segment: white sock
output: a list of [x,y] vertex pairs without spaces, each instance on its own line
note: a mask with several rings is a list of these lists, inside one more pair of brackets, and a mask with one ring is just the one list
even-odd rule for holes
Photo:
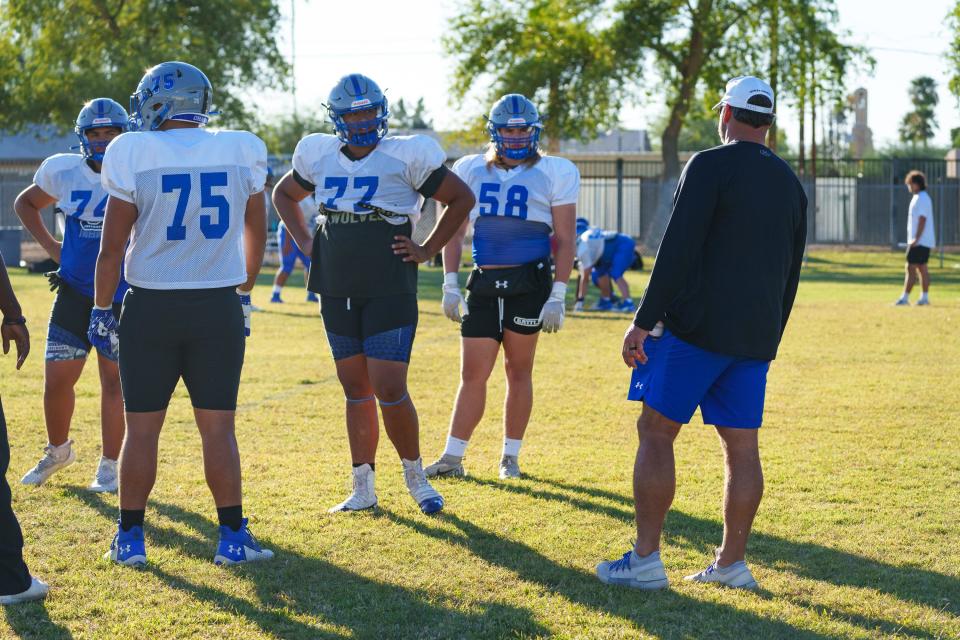
[[272,292],[274,294],[280,294],[282,290],[282,286],[274,284]]
[[905,292],[901,294],[900,300],[903,301],[908,301],[909,297],[909,294]]
[[922,301],[928,301],[928,292],[922,292],[919,299]]
[[506,455],[517,457],[519,454],[522,443],[522,439],[513,439],[504,437],[503,454],[505,457]]
[[464,456],[469,441],[458,438],[448,434],[444,455],[450,455],[461,458]]

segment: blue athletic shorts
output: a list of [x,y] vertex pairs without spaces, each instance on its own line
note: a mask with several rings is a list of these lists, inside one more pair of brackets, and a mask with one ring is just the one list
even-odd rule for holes
[[704,423],[724,427],[755,429],[761,427],[769,361],[728,356],[703,349],[681,340],[665,329],[661,338],[647,337],[643,347],[649,362],[634,369],[628,394],[628,400],[641,401],[668,418],[682,424],[688,423],[699,405]]
[[633,263],[635,258],[635,241],[627,235],[619,235],[609,242],[600,261],[594,267],[592,271],[592,279],[596,286],[600,277],[608,275],[614,280],[620,279]]
[[300,250],[287,231],[286,226],[282,224],[278,226],[278,245],[281,256],[281,270],[285,273],[290,273],[294,270],[296,262],[299,258],[305,269],[309,270],[311,262],[310,258]]

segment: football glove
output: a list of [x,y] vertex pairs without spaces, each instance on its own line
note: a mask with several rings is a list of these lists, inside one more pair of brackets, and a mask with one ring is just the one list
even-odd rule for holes
[[248,338],[251,334],[252,298],[251,297],[250,292],[245,292],[238,288],[236,291],[239,296],[244,319],[244,333]]
[[92,345],[104,356],[112,360],[116,360],[118,349],[118,323],[111,307],[101,308],[94,306],[91,313],[87,336]]
[[442,304],[444,315],[449,319],[458,323],[462,322],[463,308],[463,300],[458,281],[458,272],[445,273],[444,278]]
[[565,298],[567,286],[566,283],[558,282],[554,282],[550,296],[544,305],[539,315],[539,319],[542,324],[542,328],[545,332],[550,333],[559,331],[562,327],[565,315]]
[[54,271],[47,272],[44,274],[48,281],[51,293],[57,291],[62,282],[62,279],[59,273],[59,269]]

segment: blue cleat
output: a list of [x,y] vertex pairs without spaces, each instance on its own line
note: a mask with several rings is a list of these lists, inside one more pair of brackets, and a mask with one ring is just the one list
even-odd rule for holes
[[633,300],[628,297],[618,304],[616,308],[618,311],[623,312],[631,313],[635,311],[635,306]]
[[110,550],[104,555],[104,559],[128,566],[144,566],[146,562],[146,555],[143,530],[141,526],[132,526],[129,531],[125,531],[120,527],[118,522],[117,532],[111,544]]
[[614,304],[612,300],[608,298],[600,298],[595,304],[592,308],[593,311],[609,311],[614,308]]
[[319,299],[315,293],[311,292],[309,292],[306,298],[306,301],[311,303],[315,302],[319,302]]
[[423,513],[429,515],[441,511],[444,507],[444,501],[442,497],[432,486],[426,478],[422,465],[422,458],[413,461],[402,459],[405,482],[411,495],[417,503]]
[[271,298],[270,301],[272,303],[283,303],[283,301],[280,296],[280,293],[273,293]]
[[272,559],[274,555],[272,551],[261,547],[247,526],[248,519],[244,518],[240,529],[236,531],[225,525],[219,527],[220,537],[217,552],[214,558],[215,565],[232,565],[246,562],[266,560]]

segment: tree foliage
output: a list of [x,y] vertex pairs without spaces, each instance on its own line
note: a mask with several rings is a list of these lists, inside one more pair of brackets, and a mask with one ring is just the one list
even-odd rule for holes
[[259,123],[252,129],[266,144],[268,151],[271,155],[288,155],[292,154],[298,142],[308,134],[321,132],[326,133],[333,133],[332,124],[326,121],[326,117],[310,112],[310,113],[277,117],[266,122]]
[[[864,50],[844,43],[845,34],[837,31],[834,0],[523,0],[511,3],[473,0],[454,22],[444,45],[456,61],[455,94],[461,102],[475,86],[490,87],[485,96],[489,99],[509,89],[527,93],[548,109],[548,134],[586,137],[616,124],[620,105],[643,90],[667,106],[660,142],[666,175],[678,174],[681,136],[692,112],[702,120],[700,99],[716,96],[731,76],[751,74],[766,78],[778,89],[780,107],[792,103],[804,115],[844,97],[843,78],[853,64],[870,61]],[[798,137],[802,151],[805,134]]]
[[221,111],[224,124],[251,125],[257,116],[238,94],[242,88],[284,87],[288,68],[276,45],[280,12],[274,0],[10,0],[0,3],[0,129],[19,130],[33,123],[50,122],[62,127],[72,124],[83,102],[93,97],[108,96],[125,105],[145,69],[163,61],[176,59],[194,64],[206,73],[214,87],[214,103]]
[[543,107],[546,137],[550,148],[556,148],[562,138],[590,138],[598,131],[616,126],[620,109],[631,88],[628,69],[617,60],[614,33],[608,23],[608,3],[604,0],[519,0],[512,2],[497,0],[470,0],[453,20],[449,34],[443,40],[444,49],[456,62],[453,86],[454,100],[460,107],[474,99],[470,106],[480,104],[473,122],[479,127],[482,117],[494,100],[507,93],[522,93]]
[[421,97],[411,109],[401,97],[396,103],[390,102],[390,116],[389,120],[391,128],[400,129],[433,129],[432,121],[427,115],[423,97]]
[[904,115],[899,127],[899,136],[901,141],[915,146],[921,144],[926,147],[932,138],[937,127],[935,109],[939,101],[936,81],[932,78],[925,75],[912,79],[908,92],[913,106],[913,110]]

